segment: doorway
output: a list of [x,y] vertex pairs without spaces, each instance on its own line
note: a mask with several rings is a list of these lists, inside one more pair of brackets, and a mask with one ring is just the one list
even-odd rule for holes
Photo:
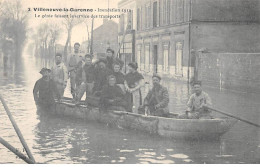
[[154,45],[153,48],[153,61],[154,59],[153,63],[154,69],[154,73],[157,73],[158,71],[158,45]]

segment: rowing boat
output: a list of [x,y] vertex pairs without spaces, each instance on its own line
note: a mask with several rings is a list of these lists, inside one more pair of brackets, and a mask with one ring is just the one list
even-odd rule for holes
[[56,102],[56,108],[55,114],[76,118],[84,120],[90,120],[112,125],[118,127],[128,129],[133,129],[146,132],[151,134],[155,134],[166,137],[186,139],[218,139],[232,127],[237,121],[236,119],[225,117],[210,119],[177,119],[177,114],[170,114],[169,118],[153,116],[149,116],[121,111],[111,110],[103,111],[96,107],[92,107],[83,103],[78,104],[74,104],[71,99],[67,98],[59,102]]

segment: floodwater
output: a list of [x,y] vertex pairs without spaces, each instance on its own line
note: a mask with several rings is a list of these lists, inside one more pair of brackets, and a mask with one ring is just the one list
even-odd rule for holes
[[[174,163],[180,164],[187,163],[205,163],[209,164],[216,163],[260,163],[260,129],[251,125],[241,122],[237,122],[231,130],[221,137],[221,141],[176,141],[169,139],[151,135],[132,130],[116,129],[99,123],[89,122],[85,122],[75,119],[54,116],[38,117],[37,110],[33,98],[32,91],[35,81],[41,77],[38,72],[41,67],[36,67],[34,58],[28,57],[24,61],[24,66],[13,75],[7,78],[0,74],[0,92],[5,99],[29,147],[34,156],[35,160],[39,163],[96,163],[101,164],[126,163],[130,164],[143,163],[161,163],[165,164]],[[216,89],[208,87],[204,87],[206,91],[211,96],[215,107],[232,114],[243,118],[255,123],[260,124],[259,115],[259,104],[260,94],[250,94],[235,92],[224,90],[220,91]],[[169,82],[162,83],[169,88],[170,94],[170,104],[171,112],[180,112],[184,110],[188,95],[187,85],[180,82]],[[22,146],[2,106],[0,104],[0,136],[19,150],[23,152]],[[25,163],[2,145],[0,143],[0,163]],[[65,95],[69,97],[69,89]]]

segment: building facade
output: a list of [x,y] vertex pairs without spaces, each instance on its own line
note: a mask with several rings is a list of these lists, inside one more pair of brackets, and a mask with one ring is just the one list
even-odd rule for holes
[[[120,9],[132,9],[131,13],[122,13],[119,25],[119,41],[123,39],[124,29],[127,23],[131,25],[128,30],[134,38],[134,47],[131,59],[137,62],[140,66],[140,70],[146,73],[151,73],[155,72],[159,73],[165,77],[174,78],[182,80],[190,80],[194,77],[204,77],[198,79],[210,80],[211,74],[204,74],[208,71],[202,68],[201,63],[205,60],[200,59],[208,54],[233,53],[239,53],[240,57],[244,53],[260,53],[260,1],[256,0],[220,0],[216,1],[208,0],[121,0],[118,5]],[[124,38],[127,39],[127,34]],[[220,62],[214,62],[215,64]]]
[[[118,37],[118,30],[117,32],[118,26],[118,24],[112,20],[104,19],[103,20],[103,24],[93,30],[93,53],[96,59],[97,58],[104,57],[106,52],[106,48],[110,48],[116,51],[118,50],[118,40],[117,35]],[[84,49],[87,50],[88,50],[88,44],[90,44],[91,46],[91,41],[84,41],[83,43],[86,48]]]

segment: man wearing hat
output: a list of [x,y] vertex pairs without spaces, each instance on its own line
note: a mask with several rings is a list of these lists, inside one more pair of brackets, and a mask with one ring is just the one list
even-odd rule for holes
[[114,57],[114,50],[113,50],[110,48],[109,47],[106,51],[106,57],[107,55],[106,60],[107,63],[106,64],[107,68],[113,71],[113,65],[115,62],[119,62],[120,64],[120,68],[122,68],[123,64],[124,64],[122,60],[116,57]]
[[152,78],[153,86],[153,87],[148,93],[144,100],[144,105],[145,113],[150,115],[157,116],[167,117],[169,113],[168,102],[169,104],[169,96],[167,88],[163,87],[160,83],[161,77],[157,74],[153,74]]
[[36,105],[38,105],[49,111],[49,109],[53,109],[50,107],[53,107],[55,103],[54,98],[60,99],[60,95],[56,86],[56,85],[52,79],[50,79],[50,76],[51,70],[46,68],[42,68],[40,72],[42,74],[42,78],[38,80],[35,84],[33,91],[33,94]]
[[68,76],[67,68],[66,67],[62,61],[62,55],[61,53],[57,53],[55,56],[55,62],[56,62],[54,66],[53,65],[51,72],[52,70],[52,72],[51,76],[56,85],[61,97],[63,97],[65,88],[66,88]]
[[194,81],[193,84],[193,92],[195,92],[191,95],[187,104],[188,107],[185,114],[179,116],[179,118],[184,119],[192,119],[207,118],[211,118],[210,112],[208,110],[208,106],[209,108],[212,104],[211,98],[209,96],[206,92],[202,91],[202,89],[201,85],[202,85],[201,81]]

